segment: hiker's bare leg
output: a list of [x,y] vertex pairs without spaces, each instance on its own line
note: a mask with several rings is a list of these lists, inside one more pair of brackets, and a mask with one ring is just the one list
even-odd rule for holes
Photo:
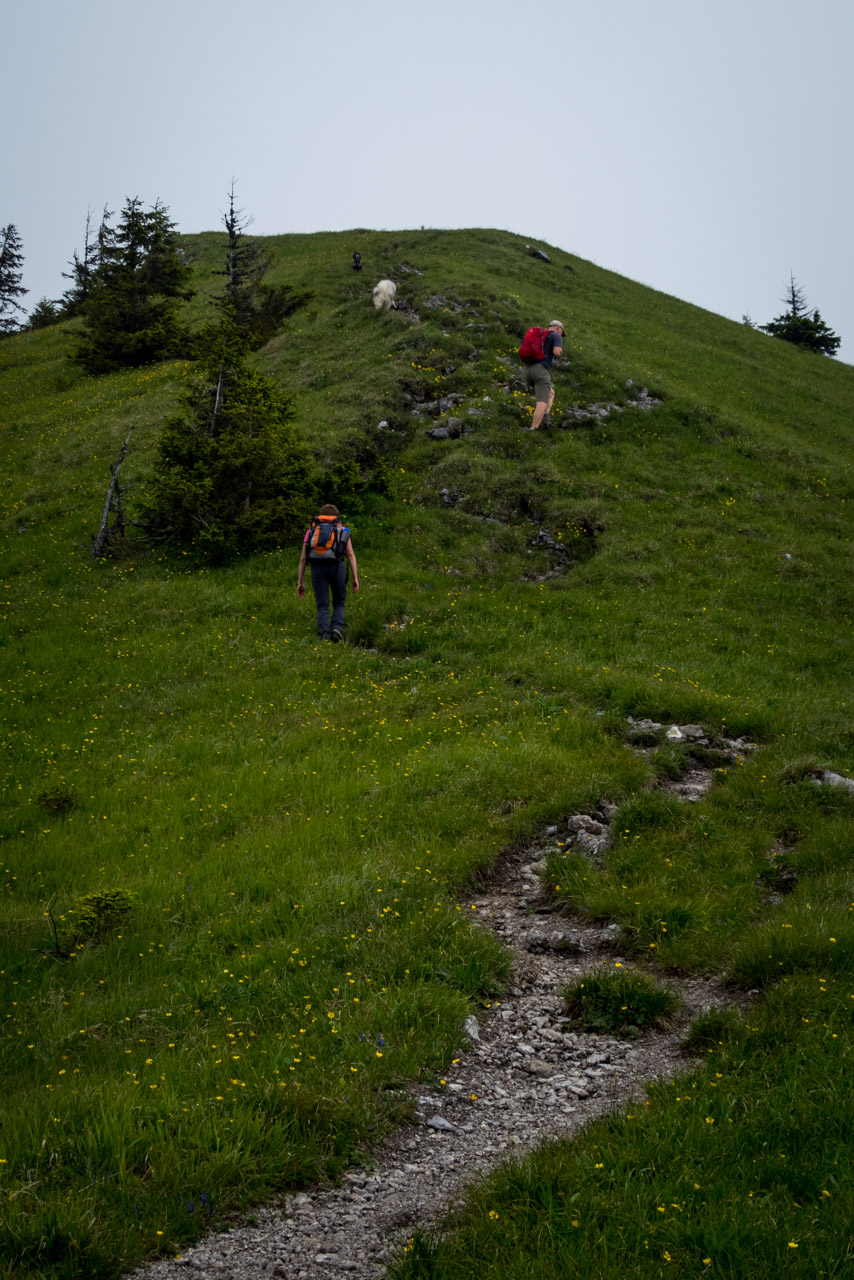
[[531,429],[535,430],[539,429],[543,418],[548,410],[550,412],[554,397],[554,390],[552,390],[549,397],[548,401],[537,401],[532,418],[531,425]]

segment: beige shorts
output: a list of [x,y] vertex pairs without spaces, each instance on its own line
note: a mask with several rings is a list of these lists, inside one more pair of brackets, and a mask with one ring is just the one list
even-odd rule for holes
[[547,403],[551,392],[550,371],[541,363],[524,366],[525,379],[529,386],[534,391],[536,402]]

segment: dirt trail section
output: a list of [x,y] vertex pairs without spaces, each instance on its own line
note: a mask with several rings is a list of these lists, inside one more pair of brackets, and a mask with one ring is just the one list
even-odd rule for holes
[[627,717],[626,743],[649,760],[653,751],[664,746],[679,748],[685,753],[673,779],[663,778],[657,784],[659,789],[685,802],[696,803],[702,799],[713,783],[716,770],[724,772],[733,764],[743,763],[746,754],[757,749],[757,744],[744,738],[730,739],[712,735],[700,724],[671,725],[668,729],[662,724],[649,719],[637,720]]
[[505,853],[494,870],[487,888],[471,900],[484,927],[492,928],[513,953],[515,976],[506,998],[490,1007],[481,1021],[469,1017],[461,1031],[459,1053],[441,1086],[411,1090],[415,1107],[412,1119],[376,1149],[373,1168],[349,1171],[339,1187],[315,1187],[287,1197],[279,1207],[256,1210],[253,1222],[205,1239],[180,1258],[153,1263],[134,1273],[135,1280],[177,1280],[191,1274],[240,1280],[280,1277],[284,1280],[333,1280],[341,1275],[366,1280],[383,1276],[384,1262],[416,1225],[427,1226],[453,1203],[461,1188],[508,1158],[562,1133],[570,1133],[608,1110],[642,1098],[644,1082],[685,1071],[690,1066],[679,1047],[689,1022],[700,1010],[732,1003],[732,997],[712,978],[673,982],[683,1002],[676,1026],[627,1040],[570,1029],[560,990],[592,969],[632,963],[621,955],[619,925],[596,926],[561,913],[543,897],[539,873],[557,842],[585,828],[576,814],[559,827],[548,827],[530,846]]

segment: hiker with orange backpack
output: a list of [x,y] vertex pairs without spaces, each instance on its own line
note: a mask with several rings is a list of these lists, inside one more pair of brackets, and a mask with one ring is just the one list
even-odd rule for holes
[[[316,603],[318,637],[337,643],[343,639],[348,563],[352,570],[353,592],[359,591],[358,569],[349,530],[340,521],[338,508],[329,503],[323,507],[305,534],[298,570],[297,594],[301,599],[305,594],[305,566],[310,565],[312,586]],[[330,621],[330,593],[332,604],[332,615]]]
[[556,392],[551,384],[550,371],[553,359],[562,355],[562,342],[565,330],[561,322],[553,320],[547,329],[535,327],[528,330],[519,349],[519,356],[523,363],[525,380],[533,391],[536,399],[530,430],[537,430],[542,425],[551,426],[550,413]]

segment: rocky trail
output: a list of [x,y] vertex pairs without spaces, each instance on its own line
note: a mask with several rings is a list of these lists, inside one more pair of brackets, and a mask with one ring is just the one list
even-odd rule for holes
[[[561,990],[595,968],[632,964],[620,951],[620,925],[597,926],[566,913],[544,896],[540,877],[548,854],[559,849],[582,851],[595,862],[609,846],[608,821],[614,809],[604,803],[594,814],[577,814],[543,832],[527,846],[506,851],[480,894],[469,899],[482,926],[494,930],[513,955],[513,978],[506,997],[460,1029],[460,1049],[440,1086],[410,1086],[414,1115],[373,1151],[373,1167],[348,1170],[339,1186],[315,1186],[253,1213],[251,1221],[204,1239],[179,1258],[160,1260],[133,1272],[133,1280],[176,1280],[189,1274],[230,1280],[334,1280],[338,1277],[378,1280],[388,1259],[416,1227],[427,1227],[452,1205],[464,1187],[506,1160],[558,1135],[572,1133],[602,1113],[642,1098],[645,1083],[687,1070],[690,1064],[680,1047],[691,1019],[706,1008],[733,1003],[733,995],[712,978],[671,981],[683,1004],[672,1026],[628,1039],[574,1030],[568,1022]],[[712,781],[714,767],[692,764],[689,775],[671,791],[687,802],[699,800]],[[630,721],[627,735],[665,734],[663,725]],[[699,726],[673,726],[684,742],[704,736]],[[731,758],[752,745],[739,741],[719,744]]]

